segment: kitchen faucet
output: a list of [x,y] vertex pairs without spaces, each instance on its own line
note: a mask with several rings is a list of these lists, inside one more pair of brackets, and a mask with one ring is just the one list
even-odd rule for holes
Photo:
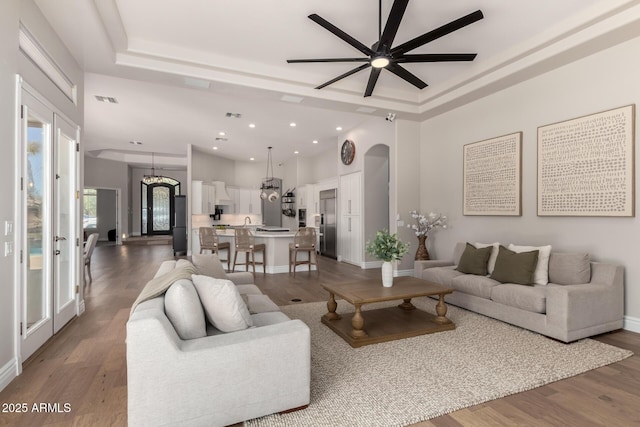
[[247,224],[247,220],[250,225],[251,223],[251,218],[248,216],[247,215],[244,219],[244,223],[243,226],[246,226]]

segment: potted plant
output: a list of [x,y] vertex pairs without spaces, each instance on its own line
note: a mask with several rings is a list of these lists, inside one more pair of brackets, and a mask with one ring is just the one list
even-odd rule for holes
[[382,278],[383,286],[390,287],[393,285],[393,270],[391,262],[400,260],[408,251],[409,247],[408,243],[404,243],[398,238],[397,234],[391,234],[386,230],[381,230],[376,233],[376,238],[372,241],[367,241],[366,248],[367,253],[383,261],[382,268]]

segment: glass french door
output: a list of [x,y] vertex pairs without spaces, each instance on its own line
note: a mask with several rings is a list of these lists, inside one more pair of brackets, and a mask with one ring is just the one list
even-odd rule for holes
[[158,184],[142,184],[142,230],[148,235],[162,235],[171,234],[173,226],[172,221],[174,210],[174,197],[176,193],[175,186],[167,183],[160,183]]
[[21,117],[20,159],[22,168],[21,221],[20,225],[22,244],[20,283],[21,289],[21,358],[25,360],[75,315],[75,288],[77,264],[76,238],[77,200],[75,196],[77,155],[76,150],[77,128],[66,122],[28,90],[23,89],[21,93],[22,106]]

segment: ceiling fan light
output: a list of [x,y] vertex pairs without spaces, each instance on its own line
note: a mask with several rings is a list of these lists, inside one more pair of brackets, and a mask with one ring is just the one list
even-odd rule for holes
[[376,57],[371,60],[370,65],[374,68],[383,68],[389,65],[390,62],[388,58],[383,56],[378,56],[380,57]]

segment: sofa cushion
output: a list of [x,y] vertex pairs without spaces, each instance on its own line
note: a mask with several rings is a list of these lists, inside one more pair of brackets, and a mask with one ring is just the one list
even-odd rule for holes
[[242,296],[245,301],[250,314],[264,313],[269,312],[275,312],[280,311],[279,307],[274,303],[271,300],[267,295],[246,294]]
[[487,266],[488,260],[491,254],[492,247],[476,248],[469,243],[466,243],[465,249],[456,268],[460,272],[468,274],[480,275],[485,276],[487,273]]
[[271,312],[254,314],[251,316],[253,321],[254,326],[259,327],[271,325],[279,323],[286,322],[291,320],[282,312],[278,311],[279,312]]
[[549,262],[549,278],[550,282],[561,285],[585,284],[590,282],[591,278],[591,266],[589,254],[585,253],[552,253]]
[[220,279],[228,279],[227,275],[223,266],[216,254],[192,254],[192,261],[194,265],[197,269],[199,274]]
[[500,283],[486,276],[468,275],[461,275],[451,279],[451,287],[458,291],[486,299],[490,299],[491,295],[491,289],[495,286],[500,284]]
[[542,314],[546,313],[546,291],[545,287],[541,285],[529,286],[523,286],[515,284],[501,284],[492,288],[491,293],[491,300],[506,305],[522,309],[528,311]]
[[495,264],[499,250],[500,243],[496,242],[489,244],[477,242],[473,244],[476,248],[483,248],[491,246],[492,247],[491,254],[488,261],[487,266],[487,271],[489,275],[494,271]]
[[512,283],[526,285],[533,285],[533,274],[537,264],[538,254],[537,250],[526,252],[517,253],[506,248],[500,244],[499,253],[496,262],[495,268],[491,276],[491,278],[502,283]]
[[250,314],[244,301],[235,285],[231,281],[223,279],[218,279],[207,276],[199,275],[193,275],[192,280],[204,308],[207,319],[218,329],[223,332],[232,332],[253,326]]
[[262,295],[262,293],[258,287],[256,285],[252,284],[236,284],[236,287],[241,295],[247,295],[251,294],[256,295]]
[[550,254],[552,249],[551,245],[541,246],[537,247],[533,246],[519,246],[511,244],[507,248],[517,253],[537,250],[539,251],[537,263],[533,278],[533,283],[541,285],[545,285],[549,282],[548,274],[549,266],[548,268]]
[[439,284],[446,287],[451,287],[451,280],[455,277],[465,274],[455,270],[455,266],[448,266],[446,267],[440,267],[428,268],[423,270],[421,279],[434,283]]
[[206,322],[203,308],[197,293],[192,282],[186,279],[180,279],[171,285],[165,294],[164,303],[165,313],[176,331],[179,337],[184,340],[199,338],[206,336]]

